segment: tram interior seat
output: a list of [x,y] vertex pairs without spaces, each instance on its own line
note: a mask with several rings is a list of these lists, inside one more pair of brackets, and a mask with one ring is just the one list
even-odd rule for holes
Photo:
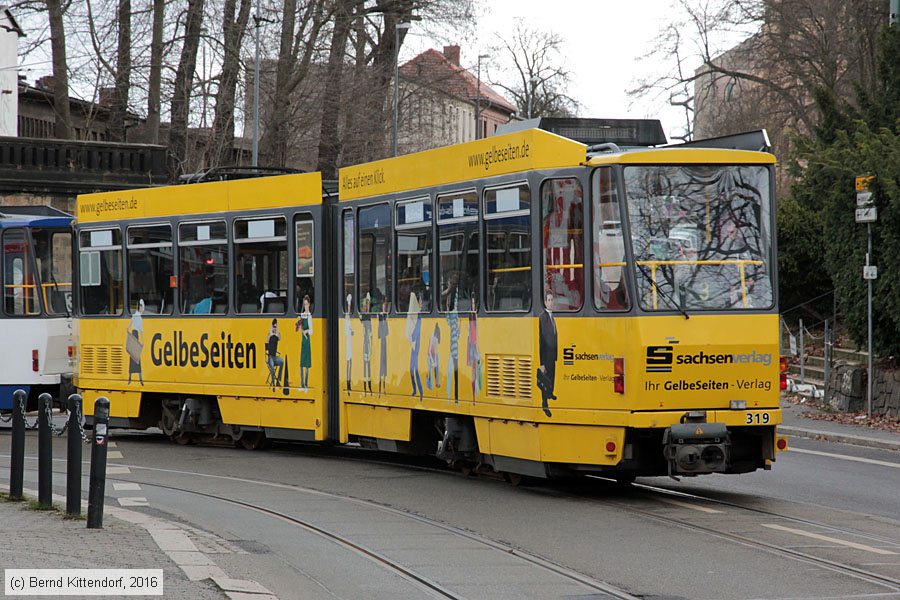
[[286,309],[286,299],[283,297],[267,298],[265,298],[262,313],[283,314]]
[[224,303],[217,303],[213,305],[213,311],[211,311],[215,314],[224,314],[226,311],[226,304]]
[[253,302],[243,302],[240,306],[240,313],[253,313],[257,312],[257,303]]

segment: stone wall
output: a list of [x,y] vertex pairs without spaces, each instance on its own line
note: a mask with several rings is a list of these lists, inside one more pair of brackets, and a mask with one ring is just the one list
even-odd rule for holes
[[[831,371],[830,381],[825,399],[826,403],[833,409],[840,412],[865,412],[867,408],[866,388],[867,384],[867,367],[856,364],[837,361]],[[900,370],[887,363],[875,364],[874,391],[872,408],[873,414],[884,415],[895,418],[900,418]]]

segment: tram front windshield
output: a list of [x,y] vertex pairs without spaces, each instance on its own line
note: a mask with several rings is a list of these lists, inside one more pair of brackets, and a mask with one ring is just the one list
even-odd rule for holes
[[625,192],[630,225],[640,306],[646,311],[764,309],[773,306],[770,172],[766,166],[709,165],[628,166],[624,170]]

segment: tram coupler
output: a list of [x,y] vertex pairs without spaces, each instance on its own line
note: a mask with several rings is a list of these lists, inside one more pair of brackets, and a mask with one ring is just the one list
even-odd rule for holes
[[102,528],[105,493],[108,440],[109,432],[108,428],[110,405],[108,398],[100,396],[95,402],[94,411],[94,425],[90,469],[87,528],[95,529]]
[[703,474],[726,471],[730,454],[730,437],[727,427],[724,423],[711,423],[687,422],[672,425],[663,432],[664,455],[668,462],[670,476],[674,473],[688,475]]
[[52,508],[52,466],[53,462],[52,453],[52,396],[46,392],[39,395],[38,402],[39,437],[38,442],[38,488],[39,494],[38,501],[41,508]]

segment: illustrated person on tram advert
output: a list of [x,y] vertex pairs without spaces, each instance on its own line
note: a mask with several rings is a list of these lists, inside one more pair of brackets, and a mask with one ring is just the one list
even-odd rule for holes
[[344,317],[344,323],[346,346],[346,388],[347,392],[351,392],[351,375],[353,351],[352,342],[353,333],[350,316],[352,308],[352,295],[348,294],[346,298],[346,309]]
[[129,371],[128,382],[130,385],[133,374],[137,374],[141,385],[145,385],[142,378],[141,355],[143,347],[143,332],[142,315],[145,309],[145,304],[143,299],[139,299],[138,308],[133,314],[130,322],[126,340],[126,351],[129,356]]
[[372,304],[371,297],[368,293],[362,300],[360,314],[360,318],[363,330],[363,390],[365,394],[373,393],[371,385],[371,360],[372,338],[372,321],[371,308]]
[[407,318],[406,334],[407,338],[410,343],[410,372],[413,389],[411,394],[414,396],[418,395],[421,399],[424,392],[420,375],[418,362],[419,358],[421,327],[422,319],[419,302],[415,292],[410,294],[410,301]]
[[539,350],[540,366],[537,373],[537,384],[542,393],[542,407],[545,414],[549,417],[552,413],[549,409],[548,400],[555,400],[554,390],[555,384],[555,369],[558,351],[556,326],[552,311],[554,295],[548,291],[545,295],[545,309],[539,317]]
[[380,340],[380,357],[379,380],[379,395],[384,392],[386,387],[387,365],[387,338],[389,334],[389,327],[387,318],[389,307],[388,301],[382,296],[381,310],[378,315],[378,336]]
[[272,385],[273,389],[280,385],[284,367],[284,359],[278,355],[278,344],[281,338],[280,332],[278,328],[277,320],[273,318],[268,334],[266,343],[267,363],[272,380]]
[[309,371],[311,367],[311,336],[313,332],[313,325],[310,304],[310,298],[308,294],[303,297],[303,310],[295,325],[295,330],[301,332],[300,376],[300,392],[305,394],[308,390],[308,383]]

